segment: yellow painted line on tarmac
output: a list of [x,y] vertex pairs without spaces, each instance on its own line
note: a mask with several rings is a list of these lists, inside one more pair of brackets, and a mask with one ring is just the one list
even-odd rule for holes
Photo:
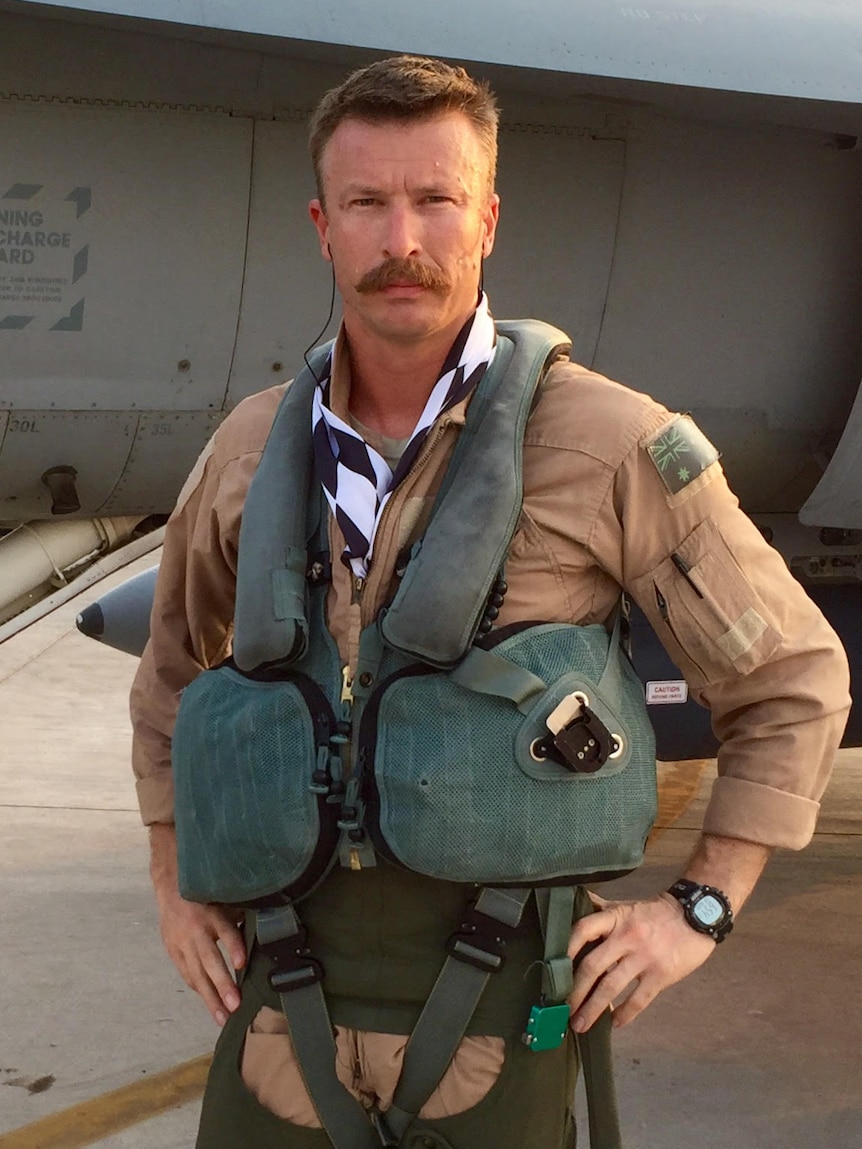
[[143,1080],[122,1087],[39,1120],[31,1124],[0,1135],[0,1148],[5,1149],[82,1149],[163,1112],[197,1099],[203,1092],[212,1057],[208,1054],[158,1073],[150,1074]]
[[683,815],[700,790],[704,773],[712,760],[703,759],[659,764],[658,805],[658,812],[655,825],[648,839],[648,843],[654,842]]

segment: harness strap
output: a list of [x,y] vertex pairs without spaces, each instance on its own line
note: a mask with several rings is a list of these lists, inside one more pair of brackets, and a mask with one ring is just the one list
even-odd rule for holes
[[540,922],[545,944],[541,992],[544,1000],[554,1003],[561,1003],[570,995],[573,985],[572,963],[567,954],[575,906],[575,889],[571,887],[551,887],[536,889],[536,897]]
[[[594,1023],[589,1030],[576,1036],[583,1072],[588,1115],[591,1149],[623,1149],[616,1093],[611,1043],[612,1025],[612,1012],[608,1008]],[[579,889],[573,919],[578,920],[595,911],[586,890]]]
[[[406,1046],[402,1070],[391,1105],[380,1120],[392,1133],[396,1145],[439,1083],[454,1056],[491,974],[501,967],[503,959],[496,946],[493,952],[483,949],[480,936],[473,945],[460,933],[450,938],[449,953]],[[475,904],[475,911],[500,927],[500,933],[496,940],[499,947],[503,934],[517,928],[532,890],[483,888]]]
[[586,1032],[576,1035],[583,1068],[587,1105],[591,1149],[621,1149],[622,1145],[611,1048],[612,1013],[607,1009]]
[[527,713],[536,697],[548,689],[547,683],[527,669],[489,650],[473,645],[458,665],[449,674],[450,680],[471,691],[511,699],[522,713]]
[[[473,645],[457,666],[449,672],[450,680],[471,691],[509,699],[525,714],[529,712],[532,702],[548,688],[548,684],[535,674],[493,650]],[[613,611],[609,651],[605,666],[597,684],[605,698],[621,698],[624,692],[618,652],[624,649],[625,641],[623,636],[625,604],[622,598]]]
[[[459,931],[450,937],[448,956],[408,1041],[392,1104],[385,1113],[365,1111],[338,1079],[333,1032],[321,985],[322,970],[305,945],[306,933],[292,905],[256,912],[256,941],[276,962],[269,982],[278,993],[306,1088],[334,1149],[378,1149],[399,1146],[403,1136],[444,1075],[460,1043],[491,974],[502,966],[505,936],[519,925],[532,889],[483,888]],[[610,1044],[611,1014],[607,1010],[586,1034],[577,1035],[586,1088],[591,1149],[622,1149]],[[572,919],[591,911],[586,893],[566,886],[535,890],[544,940],[543,998],[561,1002],[572,989],[571,963],[565,957]]]
[[291,1038],[305,1085],[324,1128],[335,1149],[380,1149],[381,1142],[365,1111],[338,1079],[335,1069],[336,1050],[332,1028],[320,981],[322,971],[305,946],[305,931],[291,905],[257,912],[257,940],[263,950],[275,957],[276,965],[270,976],[270,983],[279,995],[281,1006],[289,1025]]

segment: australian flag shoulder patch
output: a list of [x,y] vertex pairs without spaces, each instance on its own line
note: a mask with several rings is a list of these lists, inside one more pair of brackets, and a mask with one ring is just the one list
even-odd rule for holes
[[649,456],[667,490],[673,495],[679,493],[715,462],[719,459],[719,452],[700,430],[689,415],[679,415],[642,444]]

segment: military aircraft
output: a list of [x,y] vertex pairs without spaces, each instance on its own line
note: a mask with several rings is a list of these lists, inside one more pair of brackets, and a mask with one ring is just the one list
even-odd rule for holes
[[[137,0],[0,1],[0,526],[0,603],[20,605],[24,591],[2,556],[9,539],[90,524],[80,557],[94,552],[93,522],[126,538],[141,520],[166,515],[197,453],[236,401],[290,375],[326,320],[331,284],[304,211],[314,189],[305,150],[305,118],[321,94],[353,67],[401,50],[446,56],[491,79],[504,110],[499,179],[504,221],[485,281],[497,316],[538,315],[571,333],[576,359],[693,415],[722,452],[726,471],[744,506],[839,628],[856,670],[862,663],[862,487],[862,157],[857,143],[862,131],[862,7],[854,0],[661,0],[643,7],[592,0],[482,0],[408,4],[394,0]],[[645,639],[640,673],[663,680],[680,678]],[[847,741],[862,742],[862,713],[853,719]]]

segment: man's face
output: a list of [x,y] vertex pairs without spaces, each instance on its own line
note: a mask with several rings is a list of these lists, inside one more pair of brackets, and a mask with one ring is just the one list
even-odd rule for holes
[[410,345],[451,329],[452,339],[476,305],[482,258],[492,251],[498,215],[498,197],[488,190],[487,158],[468,118],[458,111],[413,122],[370,123],[353,119],[342,121],[324,149],[322,166],[325,206],[315,199],[308,207],[319,236],[323,257],[333,262],[337,285],[342,296],[345,324],[352,339],[370,336]]

